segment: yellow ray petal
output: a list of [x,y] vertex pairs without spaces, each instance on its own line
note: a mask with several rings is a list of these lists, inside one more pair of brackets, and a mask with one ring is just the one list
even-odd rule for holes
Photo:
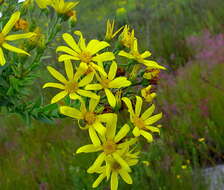
[[162,113],[158,113],[160,114],[157,114],[149,118],[144,121],[146,125],[150,125],[156,122],[160,119],[162,118]]
[[96,152],[102,150],[102,147],[93,145],[94,144],[87,144],[89,145],[85,145],[77,149],[76,153],[78,154],[79,153],[85,153]]
[[67,34],[69,33],[64,33],[62,36],[64,40],[75,52],[80,53],[81,51],[79,47],[72,36],[73,35]]
[[116,114],[112,113],[106,113],[98,115],[97,114],[97,118],[100,120],[98,121],[105,122],[112,122],[113,119]]
[[89,84],[85,86],[85,90],[101,90],[103,88],[101,84]]
[[65,84],[66,82],[67,84],[67,81],[64,76],[55,69],[53,67],[49,66],[47,66],[47,68],[51,75],[56,79],[61,82]]
[[9,35],[5,37],[5,40],[12,41],[20,39],[30,38],[36,35],[35,33],[31,32],[28,33],[20,34]]
[[61,106],[59,110],[60,110],[60,113],[69,117],[71,117],[77,119],[82,119],[84,118],[82,113],[78,110],[74,108],[66,106]]
[[104,133],[105,135],[106,129],[100,122],[97,122],[93,124],[94,129],[98,132],[98,134],[102,135],[103,137]]
[[69,96],[72,100],[80,99],[79,100],[82,98],[77,94],[75,93],[70,93]]
[[79,87],[81,87],[85,86],[90,83],[91,83],[94,77],[94,72],[92,72],[88,74],[79,82]]
[[104,53],[97,55],[96,56],[92,58],[92,60],[98,62],[111,61],[115,59],[115,57],[113,53],[111,52],[104,52]]
[[145,128],[153,132],[156,132],[160,134],[160,129],[156,127],[150,126],[146,126]]
[[110,67],[109,73],[108,74],[108,78],[109,80],[113,80],[115,78],[117,71],[117,63],[114,61],[113,61]]
[[101,144],[101,143],[98,136],[97,135],[95,130],[91,127],[89,129],[89,135],[92,142],[95,146],[100,146]]
[[129,125],[125,124],[119,131],[115,137],[114,140],[116,143],[118,142],[125,137],[128,133],[130,129]]
[[101,153],[96,159],[93,164],[91,167],[90,165],[90,167],[87,171],[88,173],[92,173],[96,171],[94,170],[96,170],[101,166],[105,159],[106,155],[105,153]]
[[74,34],[78,35],[80,37],[79,41],[79,45],[81,49],[82,50],[86,50],[85,38],[84,40],[82,33],[79,31],[75,31]]
[[97,40],[92,40],[88,43],[87,48],[86,50],[92,54],[93,55],[100,51],[101,50],[111,45],[106,42]]
[[118,173],[116,172],[112,172],[111,179],[111,184],[110,182],[111,190],[117,190],[118,188]]
[[141,116],[141,117],[144,121],[150,117],[154,111],[155,109],[155,105],[154,104],[148,108]]
[[69,80],[72,80],[74,76],[74,72],[73,67],[71,60],[66,60],[64,61],[66,73]]
[[23,50],[10,45],[11,44],[5,43],[3,43],[2,46],[3,47],[6,49],[9,49],[7,50],[12,51],[18,53],[25,54],[30,56],[30,54]]
[[89,111],[91,112],[95,111],[95,109],[98,104],[100,99],[93,99],[91,98],[89,102]]
[[65,91],[63,91],[59,93],[54,96],[51,101],[51,104],[55,103],[59,101],[65,97],[68,93]]
[[145,51],[145,52],[141,54],[141,56],[143,59],[147,58],[151,56],[151,52],[147,51]]
[[130,100],[131,99],[129,99],[125,97],[122,98],[122,99],[125,103],[127,107],[130,114],[130,115],[134,116],[132,115],[135,115],[133,109],[132,104]]
[[151,134],[150,133],[143,130],[140,130],[140,134],[146,138],[148,142],[152,142],[153,140],[153,138]]
[[108,102],[110,105],[110,106],[114,108],[116,105],[116,99],[112,92],[108,89],[104,89],[105,93],[107,97]]
[[59,63],[60,62],[67,60],[80,60],[80,58],[75,56],[63,54],[64,55],[60,55],[58,59]]
[[15,12],[10,18],[6,25],[4,27],[2,31],[2,33],[6,36],[11,30],[17,21],[19,20],[20,16],[20,12]]
[[95,188],[99,186],[99,185],[106,176],[104,173],[100,174],[99,176],[94,182],[92,186],[92,188]]
[[118,171],[120,172],[119,173],[123,180],[128,184],[132,184],[133,182],[131,177],[128,172],[122,169]]
[[0,65],[3,66],[6,62],[2,48],[0,46]]
[[134,56],[129,53],[126,52],[122,50],[123,51],[120,51],[118,55],[121,56],[126,57],[130,59],[134,59]]
[[106,134],[106,138],[109,139],[114,139],[116,131],[117,121],[117,114],[113,114],[113,116],[112,121],[107,123],[107,128],[106,126],[107,129]]
[[82,90],[81,89],[77,90],[77,93],[81,95],[82,96],[89,97],[90,98],[99,99],[100,97],[94,93],[86,90]]
[[51,87],[61,89],[63,89],[64,91],[65,87],[65,86],[59,83],[48,83],[44,84],[43,88]]
[[131,82],[126,79],[128,78],[124,77],[118,77],[116,78],[112,81],[109,83],[109,88],[119,88],[126,87],[131,85]]
[[135,112],[136,116],[140,117],[139,116],[141,112],[142,104],[143,102],[141,97],[137,96],[136,97],[136,101]]
[[59,46],[58,48],[57,46],[56,52],[64,52],[73,56],[77,57],[78,55],[79,54],[72,49],[66,46]]
[[157,62],[149,60],[144,60],[143,63],[145,65],[148,67],[153,68],[161,69],[165,70],[166,68],[162,66],[160,66]]
[[140,135],[140,131],[138,127],[135,127],[132,132],[135,137],[141,136]]
[[127,163],[118,153],[115,152],[112,154],[114,159],[122,166],[122,168],[129,172],[131,171],[131,170],[128,164]]

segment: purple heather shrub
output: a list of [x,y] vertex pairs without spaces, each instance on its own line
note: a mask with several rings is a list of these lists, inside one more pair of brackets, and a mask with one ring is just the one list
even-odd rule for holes
[[223,64],[224,62],[224,34],[217,34],[215,35],[211,34],[211,32],[207,30],[204,30],[200,35],[196,35],[188,37],[187,40],[186,40],[189,47],[192,48],[195,53],[194,59],[195,59],[203,63],[214,64]]

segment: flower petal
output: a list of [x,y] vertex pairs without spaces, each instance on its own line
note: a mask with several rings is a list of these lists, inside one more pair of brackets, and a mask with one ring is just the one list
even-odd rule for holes
[[89,130],[89,135],[92,142],[95,146],[100,146],[101,144],[101,143],[98,136],[97,136],[96,132],[94,128],[90,127]]
[[51,87],[61,89],[63,89],[64,91],[65,87],[65,86],[59,83],[48,83],[44,84],[43,88]]
[[122,168],[129,172],[131,171],[131,170],[128,164],[118,153],[115,152],[112,154],[114,159],[122,166]]
[[140,114],[141,113],[142,103],[143,102],[141,97],[137,96],[136,95],[136,100],[135,113],[138,118]]
[[153,132],[156,132],[160,134],[160,129],[156,127],[150,126],[146,126],[145,128]]
[[156,122],[160,119],[162,118],[162,113],[158,113],[160,114],[157,114],[149,118],[144,121],[146,125],[150,125]]
[[131,99],[126,98],[128,97],[123,97],[122,99],[125,103],[128,109],[128,113],[129,112],[131,116],[135,115],[133,109],[132,104],[130,100]]
[[20,16],[20,12],[16,11],[18,12],[16,12],[12,15],[7,23],[4,27],[2,31],[2,33],[6,36],[11,30],[17,21],[19,20]]
[[63,52],[64,52],[73,56],[78,57],[77,51],[76,53],[73,49],[72,49],[66,46],[59,46],[58,48],[57,46],[56,52],[60,52],[58,51]]
[[60,55],[58,59],[59,63],[60,62],[67,60],[80,60],[80,58],[75,56],[64,54],[62,55]]
[[104,134],[105,136],[106,128],[99,122],[97,122],[93,124],[94,129],[101,135],[103,136]]
[[108,89],[104,89],[105,93],[107,97],[108,102],[110,105],[110,106],[114,108],[116,105],[116,101],[115,97],[112,92]]
[[135,137],[141,136],[140,135],[140,131],[138,127],[135,127],[132,132]]
[[83,119],[83,117],[82,113],[78,110],[74,108],[66,106],[61,106],[59,109],[61,114],[65,115],[69,117],[71,117],[77,119]]
[[141,116],[141,119],[145,120],[144,121],[150,117],[154,111],[155,109],[155,105],[154,104],[148,108]]
[[112,81],[109,83],[109,87],[112,88],[119,88],[126,87],[131,85],[131,82],[126,79],[128,78],[124,77],[118,77],[116,78]]
[[111,190],[117,190],[118,188],[118,173],[116,172],[112,172],[111,179],[111,184],[110,182]]
[[65,70],[68,78],[70,80],[72,80],[74,76],[74,72],[73,67],[71,60],[65,60],[64,62],[65,66]]
[[128,124],[125,124],[119,131],[115,137],[114,140],[117,144],[120,140],[121,140],[127,135],[130,130],[130,128]]
[[74,93],[70,93],[69,96],[72,100],[76,100],[79,99],[80,101],[81,98],[78,94]]
[[3,66],[6,62],[2,48],[0,46],[0,65]]
[[106,156],[106,154],[105,153],[101,153],[96,159],[95,162],[91,165],[93,166],[89,166],[91,167],[86,171],[89,173],[94,173],[94,171],[100,167],[104,161]]
[[98,99],[101,97],[92,92],[85,90],[83,90],[79,89],[78,91],[77,89],[77,93],[81,95],[82,96],[88,97],[91,98]]
[[140,134],[146,138],[148,142],[152,142],[153,140],[153,138],[151,134],[150,133],[143,130],[140,130]]
[[105,122],[112,122],[113,119],[116,114],[112,113],[106,113],[98,115],[97,114],[97,118],[100,120],[98,121]]
[[30,38],[36,35],[35,33],[31,32],[28,33],[20,34],[9,35],[5,37],[5,40],[10,41],[12,41],[20,39]]
[[73,37],[73,36],[68,33],[64,33],[62,36],[64,40],[75,52],[80,53],[81,51],[78,45],[75,41]]
[[98,104],[100,99],[95,99],[91,98],[89,102],[89,110],[90,112],[94,112],[96,107]]
[[99,185],[106,176],[104,173],[100,174],[99,176],[94,182],[92,186],[92,188],[95,188],[99,186]]
[[108,78],[109,80],[113,80],[115,78],[117,71],[117,63],[114,61],[113,61],[110,67],[109,73],[108,74]]
[[153,68],[161,69],[165,70],[166,68],[162,66],[160,66],[157,62],[149,60],[144,60],[143,63],[145,65],[148,67]]
[[77,149],[76,153],[78,154],[79,153],[87,153],[100,151],[102,148],[100,146],[96,146],[92,144],[87,144],[89,145],[85,145]]
[[144,59],[151,56],[151,52],[147,51],[145,51],[145,52],[141,54],[141,57]]
[[47,66],[47,68],[51,75],[56,79],[61,82],[65,84],[66,82],[67,84],[67,81],[64,76],[55,69],[53,67],[49,66]]
[[85,90],[101,90],[103,88],[101,84],[89,84],[85,86]]
[[64,98],[68,93],[65,91],[63,91],[59,93],[54,96],[51,101],[51,104],[55,103]]
[[113,53],[111,52],[104,52],[104,53],[96,55],[96,56],[91,59],[94,61],[99,62],[110,61],[115,59],[115,57]]
[[92,54],[93,55],[100,51],[101,50],[111,45],[106,42],[97,40],[93,39],[95,40],[92,40],[88,43],[87,48],[86,50]]
[[22,54],[26,54],[26,55],[30,56],[30,54],[23,50],[13,46],[7,43],[3,43],[2,46],[3,47],[6,49],[8,49],[10,51]]
[[92,72],[88,74],[79,82],[79,87],[81,87],[85,86],[90,83],[91,83],[94,77],[94,72]]
[[134,56],[133,55],[122,50],[123,51],[121,51],[117,54],[120,56],[126,57],[130,59],[134,59]]
[[123,180],[128,184],[132,184],[133,182],[131,177],[128,172],[122,169],[118,171],[120,172],[119,173]]

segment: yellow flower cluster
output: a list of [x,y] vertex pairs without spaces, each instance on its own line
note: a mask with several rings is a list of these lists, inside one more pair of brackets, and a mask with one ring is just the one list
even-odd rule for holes
[[[162,118],[162,113],[152,115],[155,110],[155,105],[153,104],[143,111],[143,102],[151,103],[156,96],[155,92],[151,92],[152,85],[150,85],[140,90],[142,97],[139,96],[138,91],[134,88],[136,102],[133,107],[133,99],[127,95],[130,89],[135,87],[132,81],[128,80],[128,76],[124,75],[119,75],[119,67],[120,63],[116,60],[116,55],[113,51],[109,51],[112,46],[112,39],[123,29],[118,41],[126,48],[130,48],[130,52],[128,53],[121,49],[118,55],[126,57],[130,60],[134,60],[137,64],[141,63],[148,68],[155,69],[165,69],[156,62],[144,59],[152,55],[148,50],[141,54],[138,50],[136,37],[134,35],[134,30],[129,32],[130,28],[127,26],[122,27],[114,33],[114,22],[108,21],[105,39],[109,42],[92,39],[88,43],[80,31],[75,31],[74,36],[68,33],[64,33],[62,37],[66,45],[58,46],[55,52],[61,52],[57,60],[64,63],[65,69],[66,77],[50,66],[46,67],[53,77],[61,83],[50,82],[45,84],[42,88],[51,87],[62,90],[52,98],[51,103],[56,103],[63,100],[67,95],[70,99],[71,103],[59,107],[60,113],[66,116],[76,119],[80,129],[87,130],[92,144],[85,145],[79,148],[76,152],[77,154],[82,153],[99,152],[98,156],[86,172],[91,173],[95,173],[100,174],[91,187],[96,188],[105,178],[110,180],[111,190],[117,190],[119,175],[128,185],[133,183],[130,175],[131,167],[137,164],[139,159],[139,151],[134,151],[137,142],[141,140],[140,136],[144,137],[148,142],[153,142],[152,132],[160,133],[159,126],[153,125]],[[123,122],[118,120],[120,116],[121,112],[129,112],[130,119],[125,117]],[[103,111],[100,107],[105,107],[108,103],[111,108],[109,112]],[[72,102],[72,100],[76,100],[80,104],[75,106]]]

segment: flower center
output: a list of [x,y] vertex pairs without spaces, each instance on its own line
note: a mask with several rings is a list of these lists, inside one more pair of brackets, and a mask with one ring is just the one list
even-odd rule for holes
[[113,162],[111,166],[112,170],[115,171],[120,170],[121,169],[121,165],[117,162]]
[[2,45],[4,43],[5,39],[5,37],[3,33],[0,33],[0,45]]
[[79,57],[82,62],[86,63],[90,63],[92,59],[92,56],[90,52],[84,51],[80,53]]
[[103,145],[103,149],[106,154],[111,154],[116,151],[117,146],[115,142],[113,140],[109,140]]
[[85,121],[90,125],[92,125],[96,120],[96,115],[92,112],[87,112],[84,117]]
[[109,88],[109,83],[112,82],[108,79],[105,79],[101,81],[101,86],[102,84],[103,88]]
[[133,123],[134,121],[134,125],[141,129],[145,127],[145,123],[144,122],[141,118],[137,117],[135,117]]
[[65,86],[65,90],[69,93],[73,93],[77,91],[78,87],[78,83],[74,81],[68,81],[68,82]]

